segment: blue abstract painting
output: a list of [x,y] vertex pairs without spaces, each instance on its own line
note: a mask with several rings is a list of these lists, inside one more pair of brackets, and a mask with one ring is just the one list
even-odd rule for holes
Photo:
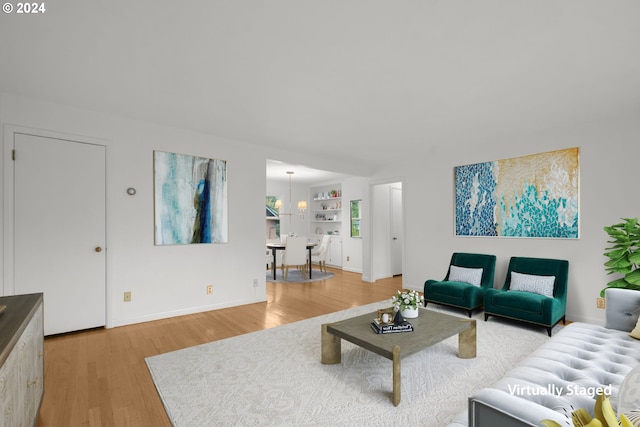
[[484,236],[563,238],[579,238],[579,148],[566,149],[502,160],[455,167],[455,236]]
[[173,153],[154,151],[154,170],[155,224],[155,245],[193,244],[198,243],[227,243],[228,237],[227,192],[226,161]]

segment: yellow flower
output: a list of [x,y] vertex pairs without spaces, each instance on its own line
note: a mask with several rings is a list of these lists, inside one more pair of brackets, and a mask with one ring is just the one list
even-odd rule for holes
[[[629,419],[623,414],[620,415],[620,424],[610,402],[610,397],[599,392],[594,408],[594,419],[586,409],[581,408],[572,412],[572,419],[574,427],[634,427]],[[546,419],[540,422],[547,427],[562,427],[558,423],[552,420]]]

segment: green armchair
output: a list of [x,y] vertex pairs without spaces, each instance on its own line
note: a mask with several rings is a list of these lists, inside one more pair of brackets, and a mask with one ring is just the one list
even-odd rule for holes
[[494,279],[496,256],[492,255],[465,253],[454,253],[451,258],[450,266],[444,279],[440,281],[430,279],[425,282],[424,287],[425,307],[430,302],[459,308],[466,309],[470,318],[473,310],[483,306],[485,291],[494,287]]
[[503,289],[490,289],[485,294],[485,321],[491,316],[496,316],[518,320],[546,327],[549,336],[551,336],[553,327],[561,320],[565,322],[569,262],[565,260],[519,257],[511,257]]

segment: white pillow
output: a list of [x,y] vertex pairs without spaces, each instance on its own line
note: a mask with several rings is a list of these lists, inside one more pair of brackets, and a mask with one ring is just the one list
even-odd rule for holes
[[553,297],[554,286],[555,280],[555,276],[547,276],[523,274],[511,271],[511,278],[509,290],[530,292],[539,294],[550,297]]
[[468,268],[451,265],[448,280],[453,281],[468,283],[475,286],[480,287],[483,272],[483,268]]
[[632,337],[640,340],[640,317],[639,317],[635,327],[634,328],[629,334]]

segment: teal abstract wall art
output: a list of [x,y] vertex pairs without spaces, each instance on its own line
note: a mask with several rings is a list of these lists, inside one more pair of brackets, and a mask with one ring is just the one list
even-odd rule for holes
[[489,162],[480,163],[455,167],[455,236],[564,238],[579,239],[579,148],[572,148]]
[[207,243],[227,243],[228,237],[227,190],[226,161],[158,151],[154,151],[155,245],[164,245]]

